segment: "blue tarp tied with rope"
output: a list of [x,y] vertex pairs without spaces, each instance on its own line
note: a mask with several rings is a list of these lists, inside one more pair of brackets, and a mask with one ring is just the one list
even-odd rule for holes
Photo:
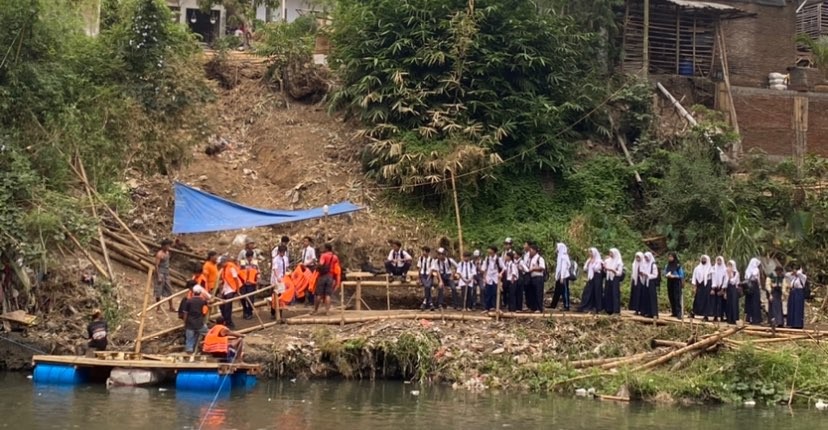
[[290,211],[284,211],[254,208],[245,206],[205,192],[177,182],[174,184],[175,196],[175,203],[173,225],[173,234],[211,232],[274,225],[302,221],[336,215],[341,215],[364,209],[347,201],[331,205],[327,209],[327,214],[324,207],[304,210]]

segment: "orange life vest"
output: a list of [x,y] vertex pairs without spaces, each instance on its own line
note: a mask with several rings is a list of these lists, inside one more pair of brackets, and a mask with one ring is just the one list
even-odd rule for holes
[[202,273],[197,274],[193,275],[192,280],[197,283],[196,284],[200,285],[204,288],[206,289],[207,287],[207,280],[206,276]]
[[240,279],[246,284],[251,284],[255,285],[258,284],[258,280],[259,274],[258,267],[254,265],[246,265],[239,273]]
[[297,299],[301,299],[305,297],[306,292],[308,289],[311,276],[310,270],[306,269],[303,264],[298,264],[294,270],[284,277],[284,282],[287,290],[292,288]]
[[203,352],[208,353],[226,353],[228,349],[228,336],[220,336],[222,330],[226,329],[225,325],[215,324],[208,332],[205,337],[203,347]]
[[222,271],[222,280],[229,285],[234,292],[238,292],[238,291],[241,286],[241,280],[237,279],[232,276],[232,269],[235,269],[240,278],[241,276],[241,271],[235,263],[231,262],[227,262],[224,267]]
[[203,264],[202,269],[202,274],[205,278],[205,288],[210,294],[215,289],[218,279],[218,269],[216,263],[208,260]]

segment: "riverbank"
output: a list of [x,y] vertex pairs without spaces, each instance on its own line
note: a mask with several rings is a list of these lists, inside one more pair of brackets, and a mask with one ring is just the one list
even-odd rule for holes
[[[717,342],[700,353],[690,353],[648,369],[635,369],[647,361],[677,349],[683,344],[696,342],[716,332],[716,327],[698,324],[651,325],[616,317],[598,316],[573,319],[554,318],[476,322],[449,322],[418,320],[369,322],[343,326],[281,326],[248,336],[247,360],[264,365],[266,377],[308,379],[323,378],[370,379],[400,379],[416,382],[451,384],[454,388],[473,391],[512,390],[575,394],[578,389],[594,389],[596,394],[624,399],[669,403],[707,402],[740,403],[750,400],[770,404],[784,402],[807,404],[828,396],[828,355],[824,346],[818,343],[770,342],[754,335],[736,334],[727,342]],[[634,357],[613,363],[611,358]]]
[[[484,320],[481,315],[467,315],[475,321],[441,320],[438,313],[431,319],[418,318],[366,321],[343,325],[296,323],[272,326],[246,336],[246,361],[263,365],[263,378],[289,380],[339,379],[362,380],[401,380],[430,385],[448,385],[463,391],[554,392],[572,396],[585,390],[611,399],[663,403],[742,403],[751,400],[759,404],[788,403],[806,405],[828,397],[828,348],[819,341],[821,335],[804,332],[792,339],[789,334],[743,330],[720,341],[712,337],[729,329],[696,322],[650,324],[630,316],[592,316],[577,314]],[[29,369],[36,349],[62,354],[61,347],[18,336],[0,342],[0,352],[6,370]],[[655,363],[660,357],[706,341],[706,347]],[[152,351],[169,350],[174,337],[149,344]]]

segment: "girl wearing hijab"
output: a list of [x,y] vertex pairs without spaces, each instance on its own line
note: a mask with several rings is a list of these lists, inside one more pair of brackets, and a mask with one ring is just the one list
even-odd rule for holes
[[579,312],[585,312],[589,311],[597,313],[601,311],[602,305],[602,288],[603,278],[602,274],[603,264],[600,254],[596,248],[589,248],[589,257],[584,266],[584,270],[587,274],[587,283],[582,294],[581,303],[579,307]]
[[694,270],[692,280],[694,287],[694,298],[692,310],[690,316],[692,318],[698,315],[705,316],[711,288],[712,268],[710,264],[710,258],[706,255],[702,255],[699,263]]
[[658,289],[660,285],[660,273],[653,255],[650,251],[644,254],[644,262],[641,266],[641,273],[646,282],[643,295],[641,293],[642,301],[642,307],[641,311],[642,315],[656,319],[658,318],[659,307],[658,306]]
[[630,276],[631,284],[630,283],[631,290],[629,310],[635,311],[635,315],[640,315],[640,292],[642,288],[639,275],[640,271],[640,266],[644,258],[644,254],[638,251],[635,255],[634,261],[632,267],[632,275]]
[[753,325],[758,325],[762,323],[761,291],[760,287],[761,279],[761,273],[760,269],[761,263],[758,258],[751,259],[745,272],[745,280],[747,283],[747,287],[745,291],[745,312],[746,322]]
[[682,285],[685,274],[678,258],[675,252],[668,253],[668,262],[664,270],[664,274],[667,279],[667,285],[668,297],[670,304],[672,316],[679,319],[683,319]]
[[796,272],[789,274],[791,288],[788,300],[788,309],[787,320],[789,328],[800,329],[804,328],[805,312],[805,289],[807,278],[801,266]]
[[788,279],[785,275],[782,266],[776,266],[774,273],[767,277],[765,285],[765,290],[768,295],[769,305],[769,315],[771,327],[780,327],[784,326],[783,304],[785,297],[789,297],[790,284]]
[[552,310],[556,309],[559,301],[562,297],[563,301],[564,311],[570,311],[570,301],[569,284],[571,272],[571,262],[568,254],[568,250],[566,245],[562,243],[557,243],[557,258],[555,276],[555,284],[551,306]]
[[723,310],[723,299],[728,280],[727,275],[727,270],[723,256],[718,256],[714,265],[711,286],[707,307],[707,311],[705,314],[704,321],[708,321],[711,316],[714,322],[718,322]]
[[725,299],[725,317],[728,324],[735,324],[739,319],[739,290],[740,278],[737,266],[734,260],[729,260],[727,267],[727,278],[728,278]]
[[604,261],[604,268],[607,280],[604,295],[604,309],[607,314],[620,314],[621,310],[621,302],[620,285],[623,279],[623,263],[620,251],[616,248],[610,249],[609,258]]

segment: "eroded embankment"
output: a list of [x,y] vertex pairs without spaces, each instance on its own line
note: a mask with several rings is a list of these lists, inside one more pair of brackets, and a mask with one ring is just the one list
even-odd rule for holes
[[644,365],[686,345],[701,342],[717,331],[715,327],[694,324],[648,325],[619,317],[602,317],[581,319],[506,320],[499,322],[450,322],[415,320],[384,321],[341,326],[283,326],[248,337],[247,360],[263,364],[268,377],[312,378],[399,379],[431,383],[448,383],[457,388],[476,390],[493,389],[574,392],[579,388],[594,388],[597,394],[650,401],[733,402],[752,400],[761,403],[788,402],[793,390],[793,402],[806,403],[828,395],[828,355],[820,344],[787,342],[766,344],[753,334],[740,333],[725,341],[714,342],[700,351],[690,352],[645,369]]

